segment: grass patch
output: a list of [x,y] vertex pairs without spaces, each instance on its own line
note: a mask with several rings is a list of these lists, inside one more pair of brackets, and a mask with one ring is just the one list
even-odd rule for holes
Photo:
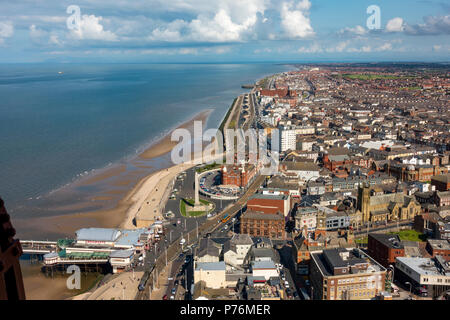
[[[187,212],[186,206],[194,206],[195,200],[193,199],[181,199],[180,202],[180,210],[181,214],[185,217],[195,217],[203,215],[209,213],[206,211],[193,211]],[[205,200],[201,199],[200,198],[200,202],[205,205],[207,205],[211,203]]]
[[219,129],[223,134],[223,130],[226,122],[230,115],[230,114],[234,107],[237,100],[237,98],[235,98],[225,117],[222,122],[220,126],[219,125]]
[[426,235],[421,233],[414,230],[404,230],[397,232],[392,232],[388,234],[394,234],[399,236],[401,240],[418,242],[422,242],[426,241]]
[[197,173],[200,173],[217,168],[221,167],[220,166],[220,164],[217,164],[215,161],[214,163],[206,165],[200,168],[196,169]]
[[355,238],[355,243],[362,244],[367,244],[368,242],[368,237],[366,236],[367,237],[356,239]]

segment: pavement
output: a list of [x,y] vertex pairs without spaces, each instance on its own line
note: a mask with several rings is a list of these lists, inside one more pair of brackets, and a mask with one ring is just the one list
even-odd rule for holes
[[137,293],[138,289],[137,289],[139,282],[143,275],[143,272],[134,272],[134,279],[133,276],[133,272],[123,272],[95,290],[73,298],[76,300],[133,300]]

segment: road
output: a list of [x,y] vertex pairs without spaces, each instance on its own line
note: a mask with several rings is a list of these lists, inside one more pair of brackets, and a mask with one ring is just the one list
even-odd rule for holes
[[289,290],[291,292],[292,298],[290,299],[296,300],[300,300],[300,298],[297,291],[300,283],[297,278],[296,272],[295,263],[292,256],[292,245],[290,241],[282,242],[275,245],[281,247],[278,251],[280,256],[280,261],[283,266],[283,274],[281,279],[282,285],[286,290],[285,280],[287,281]]

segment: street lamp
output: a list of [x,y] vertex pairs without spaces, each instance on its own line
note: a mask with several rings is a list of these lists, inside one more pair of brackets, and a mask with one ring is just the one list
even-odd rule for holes
[[410,287],[409,294],[411,297],[412,284],[409,282],[405,282],[405,284],[409,284]]

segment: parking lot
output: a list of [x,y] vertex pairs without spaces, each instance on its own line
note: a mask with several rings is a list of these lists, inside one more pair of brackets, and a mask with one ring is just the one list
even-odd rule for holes
[[201,191],[208,196],[221,197],[238,197],[242,195],[244,191],[239,188],[235,188],[235,189],[219,187],[222,183],[222,179],[220,169],[215,170],[217,171],[212,171],[201,174],[199,180]]

